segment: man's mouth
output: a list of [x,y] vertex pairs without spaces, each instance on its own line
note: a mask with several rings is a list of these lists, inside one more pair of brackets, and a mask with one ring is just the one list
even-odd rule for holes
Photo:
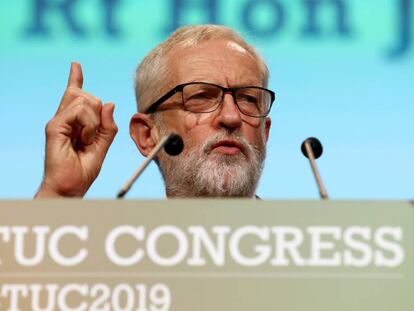
[[235,155],[240,153],[244,153],[244,149],[243,145],[235,141],[231,140],[222,140],[212,145],[211,151],[217,152],[222,154],[231,155]]

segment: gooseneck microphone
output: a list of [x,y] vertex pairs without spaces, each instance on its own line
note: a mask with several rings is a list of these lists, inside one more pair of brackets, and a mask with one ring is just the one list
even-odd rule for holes
[[301,146],[301,150],[304,156],[308,158],[316,181],[321,199],[328,199],[328,195],[323,183],[322,179],[319,173],[315,160],[321,156],[323,152],[323,148],[321,142],[317,138],[313,137],[309,137],[303,142]]
[[156,156],[160,152],[163,147],[165,152],[172,156],[175,156],[181,153],[184,147],[184,144],[182,139],[179,135],[174,133],[170,133],[161,139],[159,143],[155,146],[141,165],[128,181],[122,186],[117,195],[117,199],[118,198],[122,199],[130,189],[135,182],[148,165]]
[[183,151],[184,147],[184,144],[182,138],[177,134],[171,133],[173,134],[169,134],[169,137],[167,142],[164,147],[165,152],[170,155],[173,156],[175,156],[179,154]]

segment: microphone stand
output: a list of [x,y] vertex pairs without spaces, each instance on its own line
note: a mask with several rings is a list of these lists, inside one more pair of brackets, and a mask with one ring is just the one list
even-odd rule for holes
[[[122,186],[117,195],[117,198],[122,199],[125,195],[130,189],[135,182],[148,165],[155,157],[158,153],[176,134],[171,134],[164,136],[158,143],[151,151],[148,155],[147,157],[141,165],[135,172],[127,182]],[[182,148],[180,151],[181,152]]]
[[[315,159],[319,157],[322,153],[322,146],[320,142],[315,138],[309,138],[304,141],[302,146],[305,150],[301,149],[307,153],[303,152],[304,154],[309,160],[317,185],[321,199],[329,199],[328,194],[324,185],[317,166],[316,163]],[[315,158],[315,152],[317,155]]]

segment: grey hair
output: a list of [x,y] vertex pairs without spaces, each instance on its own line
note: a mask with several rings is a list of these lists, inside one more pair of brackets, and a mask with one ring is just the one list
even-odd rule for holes
[[161,89],[165,84],[164,79],[168,76],[167,59],[167,55],[173,48],[180,47],[192,47],[209,40],[220,39],[226,39],[236,43],[246,50],[249,54],[255,58],[258,64],[264,88],[268,86],[269,72],[266,64],[254,47],[249,44],[236,32],[230,28],[219,25],[197,25],[195,26],[186,26],[179,28],[164,41],[152,50],[142,61],[137,68],[135,76],[135,92],[137,104],[137,111],[145,113],[152,103],[160,96]]

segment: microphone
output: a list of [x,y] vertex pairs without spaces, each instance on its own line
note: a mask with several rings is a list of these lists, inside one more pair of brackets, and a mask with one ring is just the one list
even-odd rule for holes
[[170,134],[167,142],[164,147],[165,152],[172,156],[175,156],[181,153],[184,147],[184,144],[182,138],[177,134],[174,133]]
[[301,146],[301,150],[304,156],[308,158],[316,181],[321,199],[328,199],[328,194],[325,188],[321,177],[318,170],[315,160],[321,156],[323,152],[323,148],[321,142],[317,138],[313,137],[309,137],[303,142]]
[[155,146],[141,165],[129,180],[122,186],[117,195],[117,198],[122,199],[130,189],[134,183],[145,169],[148,165],[156,156],[160,152],[163,147],[165,152],[171,156],[175,156],[181,153],[184,147],[184,144],[182,139],[179,135],[174,133],[170,133],[162,138],[159,143]]

